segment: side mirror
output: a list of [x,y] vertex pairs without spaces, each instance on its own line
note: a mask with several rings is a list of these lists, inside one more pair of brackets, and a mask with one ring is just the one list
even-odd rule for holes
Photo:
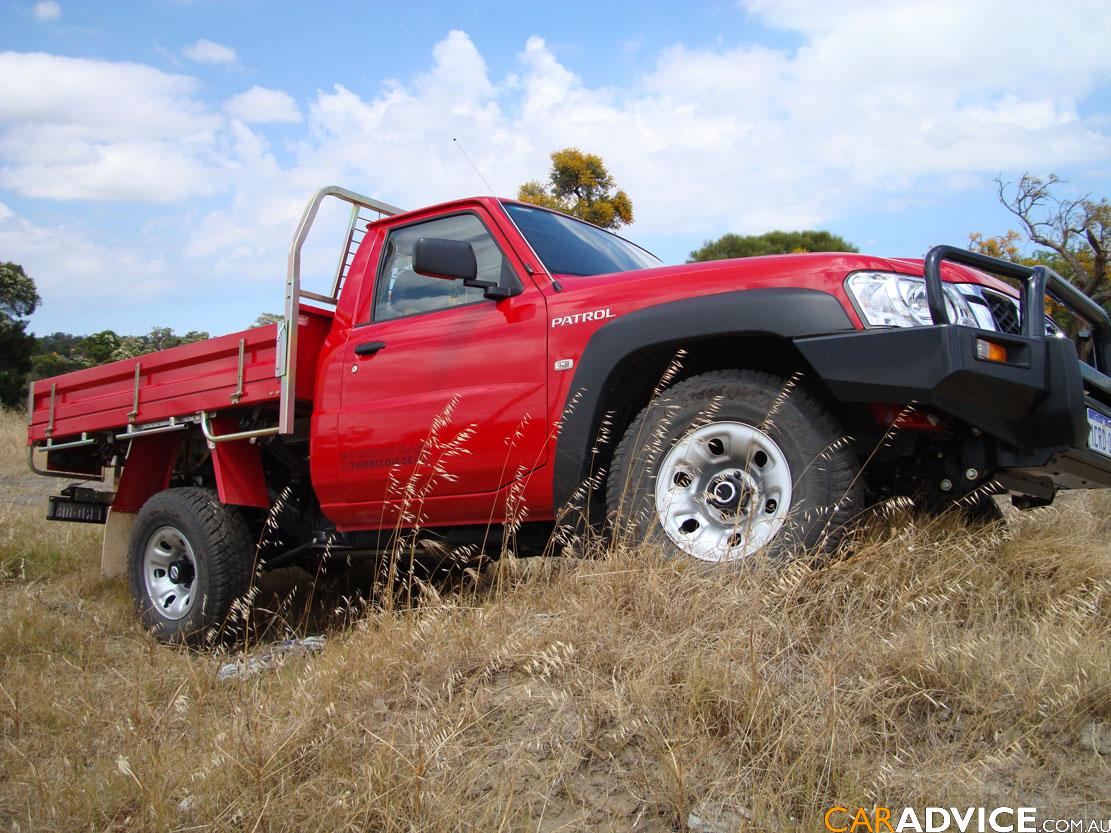
[[420,238],[415,242],[413,250],[413,270],[420,274],[449,280],[460,279],[467,281],[476,279],[477,271],[477,264],[473,248],[468,242],[454,240],[431,238]]
[[520,294],[522,288],[515,278],[507,288],[498,282],[478,279],[476,257],[472,245],[463,241],[434,238],[419,238],[413,245],[413,272],[427,276],[450,280],[462,279],[466,287],[483,289],[486,299],[500,300]]

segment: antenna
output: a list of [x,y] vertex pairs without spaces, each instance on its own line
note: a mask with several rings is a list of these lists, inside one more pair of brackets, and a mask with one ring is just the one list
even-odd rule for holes
[[488,190],[488,193],[492,196],[496,196],[495,191],[477,166],[466,152],[461,143],[459,143],[457,138],[453,137],[452,140],[457,146],[475,172],[482,181]]

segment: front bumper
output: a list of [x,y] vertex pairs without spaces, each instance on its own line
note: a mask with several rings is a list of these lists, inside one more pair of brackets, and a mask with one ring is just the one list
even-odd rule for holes
[[[794,343],[839,402],[907,404],[913,402],[952,416],[996,440],[995,468],[1013,471],[1016,476],[1044,478],[1063,488],[1111,486],[1111,459],[1088,449],[1087,407],[1111,410],[1086,395],[1081,365],[1072,342],[1063,338],[1025,337],[955,325],[945,324],[902,329],[878,329],[799,339]],[[976,337],[985,337],[1007,348],[1008,364],[977,358]]]

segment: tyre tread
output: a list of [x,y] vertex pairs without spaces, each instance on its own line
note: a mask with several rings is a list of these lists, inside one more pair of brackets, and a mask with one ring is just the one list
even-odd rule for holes
[[[221,503],[215,490],[201,487],[179,487],[165,490],[151,497],[141,510],[136,525],[137,532],[142,528],[144,519],[156,513],[187,514],[200,526],[204,541],[191,543],[205,548],[205,568],[208,574],[208,586],[203,614],[199,622],[185,634],[176,628],[158,628],[159,620],[151,621],[147,611],[143,609],[145,594],[141,571],[141,540],[132,540],[129,564],[133,594],[148,627],[154,627],[159,637],[194,643],[202,639],[208,629],[223,622],[235,601],[246,592],[254,571],[254,541],[248,524],[242,513],[235,508]],[[194,617],[187,616],[183,623]]]

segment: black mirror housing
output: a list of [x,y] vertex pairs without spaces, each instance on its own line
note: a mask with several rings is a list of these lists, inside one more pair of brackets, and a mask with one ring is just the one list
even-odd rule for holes
[[516,280],[510,287],[503,287],[498,282],[477,279],[477,261],[472,244],[463,241],[435,238],[419,238],[415,243],[413,249],[413,271],[426,276],[450,280],[463,280],[465,286],[483,289],[485,297],[495,300],[499,300],[520,294],[522,288]]
[[461,279],[465,281],[474,281],[477,275],[477,263],[473,248],[468,242],[454,240],[433,238],[420,238],[415,242],[413,250],[413,271],[423,275],[450,280]]

